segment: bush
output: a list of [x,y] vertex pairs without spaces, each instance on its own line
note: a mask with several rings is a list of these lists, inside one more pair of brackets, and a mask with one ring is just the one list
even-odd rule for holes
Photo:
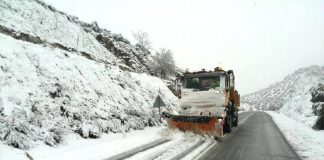
[[16,148],[23,149],[29,149],[32,145],[33,147],[33,140],[31,139],[33,132],[34,132],[29,125],[22,122],[17,121],[13,118],[14,119],[1,119],[0,122],[0,140],[4,141],[4,143],[5,143],[12,146]]
[[79,133],[82,137],[87,138],[99,138],[100,136],[100,131],[98,126],[91,124],[83,124],[79,130]]
[[316,103],[316,113],[318,116],[318,117],[313,128],[319,130],[324,130],[324,102],[320,103]]
[[324,102],[324,86],[323,84],[319,84],[317,87],[313,87],[310,89],[312,97],[311,101],[314,103],[317,102]]
[[156,53],[153,57],[153,64],[152,68],[154,73],[158,76],[162,78],[168,78],[168,76],[172,76],[175,75],[175,71],[176,69],[172,51],[168,49],[163,48],[156,52]]
[[314,103],[312,107],[313,111],[314,114],[318,116],[318,117],[313,127],[315,129],[320,130],[324,130],[324,85],[322,84],[320,84],[316,87],[312,87],[310,90],[312,97],[311,101]]

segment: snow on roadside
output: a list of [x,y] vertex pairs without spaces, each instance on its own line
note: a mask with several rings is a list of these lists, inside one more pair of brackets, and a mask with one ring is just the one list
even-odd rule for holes
[[[215,142],[214,138],[211,137],[198,135],[191,132],[184,132],[177,130],[170,130],[166,128],[163,128],[159,133],[161,136],[172,140],[166,143],[155,147],[141,153],[135,155],[127,159],[128,160],[153,160],[151,159],[160,160],[165,160],[172,159],[179,154],[183,152],[187,149],[194,145],[201,140],[202,140],[208,143]],[[197,153],[187,156],[193,158]]]
[[26,155],[26,153],[22,150],[21,150],[11,147],[8,146],[3,144],[0,141],[0,160],[29,160]]
[[274,121],[278,127],[292,146],[299,156],[303,159],[311,160],[315,160],[324,159],[324,131],[317,131],[310,128],[306,126],[302,123],[294,120],[282,114],[277,113],[272,111],[267,111],[267,113],[271,115]]
[[92,160],[108,158],[118,154],[158,139],[161,137],[159,133],[162,127],[152,127],[142,130],[134,131],[125,134],[121,133],[111,134],[107,134],[103,135],[101,139],[84,139],[77,135],[72,135],[69,137],[67,137],[66,143],[59,145],[55,148],[44,145],[31,149],[28,153],[36,160],[58,160],[56,159],[65,160],[70,160],[74,159],[83,160]]
[[189,132],[185,133],[175,130],[170,130],[165,127],[152,127],[137,131],[133,131],[129,133],[123,134],[121,133],[105,135],[100,139],[83,139],[79,136],[75,135],[71,135],[68,139],[65,144],[61,144],[55,147],[55,148],[44,145],[39,146],[28,151],[27,152],[36,160],[42,159],[43,160],[54,160],[58,159],[63,160],[69,160],[73,159],[84,160],[90,160],[105,159],[132,149],[156,140],[160,138],[164,138],[171,139],[171,141],[129,158],[130,159],[140,159],[142,160],[147,159],[151,159],[155,157],[158,159],[170,159],[175,155],[180,153],[194,144],[198,141],[202,139],[206,141],[215,141],[210,138],[197,135]]

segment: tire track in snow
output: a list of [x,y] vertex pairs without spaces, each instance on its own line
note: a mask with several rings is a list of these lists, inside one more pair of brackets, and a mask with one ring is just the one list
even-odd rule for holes
[[[203,150],[207,150],[218,143],[212,142],[208,142],[209,143],[207,145],[203,146],[207,141],[202,140],[200,139],[192,141],[193,142],[188,141],[188,139],[189,138],[172,140],[173,139],[170,139],[162,138],[152,142],[135,148],[119,154],[108,158],[105,160],[116,160],[127,159],[131,160],[134,159],[151,160],[158,159],[156,160],[163,159],[168,159],[172,160],[183,159],[191,153],[200,148],[203,147]],[[250,117],[255,114],[253,113],[248,114],[250,115],[244,116],[244,117],[239,123],[239,125],[243,123]],[[203,153],[199,153],[193,156],[194,158],[195,159],[201,156],[205,151]]]
[[170,141],[170,139],[166,139],[162,138],[160,139],[159,139],[155,141],[143,145],[127,151],[121,153],[114,156],[110,157],[104,160],[120,160],[128,158],[139,153],[155,147],[165,143],[169,141]]

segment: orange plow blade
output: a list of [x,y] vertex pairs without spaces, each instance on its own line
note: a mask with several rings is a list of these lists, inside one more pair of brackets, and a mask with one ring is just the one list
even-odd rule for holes
[[173,115],[169,117],[168,116],[167,123],[169,128],[176,128],[182,131],[189,131],[193,132],[197,134],[201,134],[210,135],[216,137],[222,137],[223,135],[223,127],[222,122],[217,121],[219,118],[215,116],[191,116],[177,115]]

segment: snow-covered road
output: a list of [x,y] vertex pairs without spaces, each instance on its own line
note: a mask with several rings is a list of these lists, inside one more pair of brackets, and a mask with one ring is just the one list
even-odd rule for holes
[[[65,138],[67,142],[56,147],[51,147],[42,145],[27,151],[14,149],[4,145],[0,145],[0,159],[6,159],[11,158],[28,160],[26,152],[35,160],[42,159],[46,160],[59,159],[63,160],[68,159],[92,160],[107,159],[150,160],[154,159],[161,160],[170,159],[168,160],[179,159],[187,160],[196,159],[214,159],[228,157],[229,159],[241,157],[242,159],[322,159],[323,157],[323,133],[319,131],[314,131],[303,126],[283,115],[272,112],[244,112],[239,114],[239,126],[233,130],[230,134],[225,135],[222,143],[217,143],[212,137],[196,135],[190,132],[185,133],[178,131],[170,130],[165,127],[153,127],[138,131],[132,131],[129,133],[121,133],[104,135],[99,139],[85,139],[76,134]],[[231,154],[224,152],[232,150]]]
[[[41,159],[47,160],[62,159],[60,160],[71,159],[89,160],[104,159],[123,159],[127,158],[130,160],[139,160],[137,159],[145,160],[158,159],[162,160],[169,159],[194,159],[202,155],[207,148],[218,143],[212,137],[196,135],[190,132],[185,133],[175,130],[170,130],[165,127],[152,127],[137,131],[134,130],[128,133],[105,134],[99,139],[85,139],[76,134],[73,134],[65,138],[65,143],[54,147],[50,147],[46,145],[41,145],[30,150],[25,151],[11,148],[4,145],[0,145],[0,159],[4,159],[13,158],[18,160],[21,159],[27,159],[26,152],[35,160]],[[240,125],[248,117],[246,113],[240,113]],[[157,142],[157,146],[153,144]]]
[[[132,150],[137,149],[137,150],[151,142],[155,142],[158,140],[164,139],[168,140],[151,148],[149,147],[142,152],[123,157],[122,159],[127,158],[131,160],[160,159],[173,159],[179,156],[187,159],[191,159],[196,156],[211,143],[216,143],[212,137],[199,136],[192,133],[185,133],[178,131],[170,130],[165,127],[151,127],[153,128],[148,128],[138,131],[132,131],[129,133],[121,133],[104,135],[99,139],[85,139],[76,134],[65,138],[65,144],[61,144],[55,147],[50,147],[46,145],[41,145],[30,150],[25,151],[12,148],[4,145],[0,145],[0,159],[9,159],[13,158],[19,160],[28,160],[26,153],[27,153],[35,160],[55,160],[53,159],[68,160],[74,159],[83,160],[92,160],[111,159],[121,154],[129,154],[128,151],[132,152]],[[188,149],[195,150],[188,155]]]

